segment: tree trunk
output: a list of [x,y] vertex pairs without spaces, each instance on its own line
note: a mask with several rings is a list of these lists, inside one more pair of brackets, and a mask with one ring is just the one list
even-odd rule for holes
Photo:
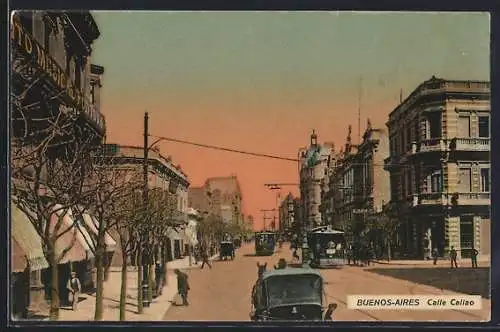
[[138,248],[137,259],[136,257],[137,271],[137,301],[138,313],[141,314],[143,313],[143,294],[142,290],[143,276],[142,255],[142,250]]
[[102,252],[102,249],[98,249],[96,252],[96,256],[95,258],[97,275],[96,278],[96,295],[95,306],[94,321],[98,321],[102,320],[103,312],[103,293],[104,271]]
[[153,282],[153,277],[155,272],[153,263],[152,265],[151,263],[150,265],[148,265],[149,272],[148,273],[148,300],[151,304],[152,303],[153,297],[153,287],[154,289]]
[[161,285],[166,286],[167,286],[168,282],[167,271],[168,258],[167,255],[168,251],[167,250],[166,245],[163,245],[161,259],[162,257],[162,264],[163,270],[162,277],[163,279]]
[[387,242],[388,258],[388,262],[392,261],[391,260],[391,242],[388,238]]
[[127,256],[124,249],[123,251],[122,249],[123,254],[122,255],[123,260],[121,272],[121,282],[120,301],[119,316],[119,320],[122,321],[126,320],[126,312],[127,290]]
[[56,261],[54,246],[52,246],[51,251],[49,255],[49,263],[51,271],[51,281],[50,279],[51,287],[51,293],[50,316],[50,321],[57,321],[59,317],[59,307],[60,303],[59,294],[59,286],[58,269],[58,265]]

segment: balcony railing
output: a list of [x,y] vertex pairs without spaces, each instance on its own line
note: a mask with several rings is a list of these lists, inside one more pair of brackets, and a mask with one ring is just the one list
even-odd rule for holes
[[453,193],[435,192],[437,193],[428,193],[414,194],[411,196],[412,200],[412,206],[415,207],[419,206],[442,205],[446,205],[451,206],[455,205],[454,201],[456,198],[456,205],[491,205],[490,193],[482,192]]
[[74,81],[66,72],[55,59],[53,54],[44,48],[22,25],[16,16],[13,22],[11,37],[12,45],[25,57],[31,61],[32,66],[45,74],[45,81],[55,88],[60,94],[60,98],[64,101],[63,103],[69,106],[62,106],[66,109],[73,109],[78,113],[83,113],[87,119],[95,125],[97,130],[102,134],[105,132],[105,118],[100,112],[99,108],[93,104],[81,89],[77,87]]
[[490,138],[470,137],[460,138],[448,139],[436,138],[422,140],[420,143],[414,142],[411,145],[411,149],[408,154],[410,155],[421,153],[453,150],[456,151],[490,151]]

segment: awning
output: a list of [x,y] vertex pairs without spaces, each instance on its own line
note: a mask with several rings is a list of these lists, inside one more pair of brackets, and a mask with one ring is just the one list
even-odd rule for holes
[[178,231],[173,228],[169,228],[168,233],[167,231],[168,237],[172,240],[184,240],[184,236]]
[[[37,270],[50,267],[44,255],[41,239],[33,225],[26,215],[13,203],[11,205],[11,223],[12,255],[13,267],[16,271],[21,264],[29,263],[31,270]],[[21,255],[20,250],[21,250],[23,258],[18,257]],[[25,266],[21,268],[24,270]]]
[[[88,214],[83,214],[83,219],[87,227],[92,231],[94,235],[98,235],[98,227],[99,223],[95,217],[91,216]],[[106,251],[109,252],[113,252],[116,250],[117,244],[115,241],[108,232],[105,232],[105,237]]]
[[56,256],[58,257],[65,249],[70,248],[58,264],[64,264],[68,262],[76,262],[88,259],[94,257],[91,247],[92,245],[92,240],[90,235],[84,227],[75,227],[75,223],[72,217],[71,210],[65,211],[67,209],[61,209],[61,205],[55,205],[55,210],[60,209],[54,213],[51,218],[51,231],[54,231],[54,228],[58,222],[59,216],[62,218],[62,224],[59,230],[59,235],[70,227],[73,228],[57,239],[56,244]]
[[14,238],[11,238],[11,266],[12,270],[11,271],[15,273],[22,272],[23,272],[28,265],[23,249],[21,247]]

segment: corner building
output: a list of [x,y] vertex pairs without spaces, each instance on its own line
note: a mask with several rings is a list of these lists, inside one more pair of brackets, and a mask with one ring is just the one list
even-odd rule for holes
[[429,257],[432,248],[437,248],[441,256],[447,256],[452,245],[457,251],[460,258],[470,257],[471,248],[477,249],[480,256],[490,257],[490,104],[490,83],[483,81],[450,80],[440,79],[433,76],[430,80],[423,82],[398,106],[390,113],[387,125],[390,138],[390,155],[385,161],[385,168],[390,172],[391,194],[391,202],[396,205],[402,222],[400,236],[400,243],[407,256],[421,258]]

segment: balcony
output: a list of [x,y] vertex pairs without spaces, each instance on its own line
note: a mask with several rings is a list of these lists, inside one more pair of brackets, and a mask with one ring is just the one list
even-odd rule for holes
[[453,201],[454,201],[456,197],[456,205],[460,206],[461,205],[491,205],[490,193],[468,192],[470,193],[444,193],[439,192],[435,193],[430,193],[414,194],[410,197],[412,198],[411,207],[428,206],[440,205],[444,206],[447,205],[451,206],[455,205]]
[[483,151],[487,152],[490,151],[490,138],[470,137],[472,138],[457,138],[453,140],[454,150],[457,151]]
[[53,99],[58,99],[62,105],[59,110],[73,112],[77,114],[82,114],[89,123],[102,135],[105,133],[105,119],[96,105],[91,102],[82,89],[77,86],[73,78],[67,74],[58,61],[56,61],[57,53],[51,53],[33,37],[33,35],[24,28],[18,18],[14,17],[11,37],[12,47],[14,47],[12,72],[13,78],[25,87],[30,87],[34,86],[42,91],[44,91]]

